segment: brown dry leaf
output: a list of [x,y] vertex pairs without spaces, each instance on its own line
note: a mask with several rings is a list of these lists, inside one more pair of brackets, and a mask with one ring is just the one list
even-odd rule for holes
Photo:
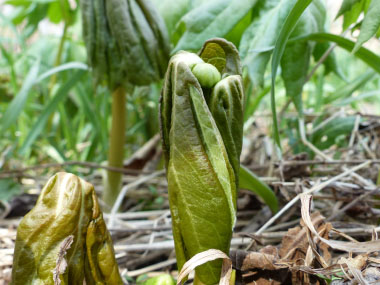
[[232,260],[234,264],[234,268],[235,268],[241,271],[254,270],[252,269],[271,270],[275,270],[288,267],[285,265],[276,264],[277,259],[274,255],[261,252],[249,252],[241,250],[237,250],[235,251],[231,251],[230,255]]
[[205,263],[218,259],[223,259],[221,275],[219,285],[229,285],[231,277],[232,269],[232,262],[230,258],[223,252],[219,250],[215,249],[210,249],[199,253],[195,255],[189,260],[184,264],[178,276],[177,281],[177,285],[181,283],[188,275],[191,272],[197,267]]
[[67,251],[71,246],[73,242],[74,236],[70,235],[63,240],[60,245],[60,248],[56,262],[56,266],[54,270],[53,271],[53,276],[54,284],[56,285],[60,285],[61,283],[59,276],[65,272],[67,267],[67,262],[65,258]]
[[156,134],[130,157],[127,161],[123,163],[123,167],[127,169],[138,170],[139,170],[143,169],[146,164],[152,159],[157,152],[158,147],[160,139],[160,135]]
[[310,207],[312,196],[310,195],[301,195],[301,200],[302,206],[301,210],[302,218],[305,223],[312,233],[319,239],[326,244],[335,249],[348,252],[357,253],[367,253],[373,252],[380,251],[380,240],[371,241],[367,242],[357,242],[359,243],[351,242],[338,241],[332,240],[328,240],[320,235],[316,230],[311,219],[310,214]]
[[[280,250],[280,256],[284,261],[284,259],[295,262],[300,259],[304,259],[306,255],[307,250],[309,246],[309,242],[307,237],[307,233],[305,225],[301,221],[302,229],[299,226],[289,229],[287,233],[283,238]],[[328,238],[329,231],[332,229],[331,224],[324,222],[325,218],[318,212],[316,212],[311,215],[312,224],[318,229],[318,231],[323,237]],[[326,245],[322,243],[317,243],[317,245],[321,251],[327,264],[330,260],[331,256]]]

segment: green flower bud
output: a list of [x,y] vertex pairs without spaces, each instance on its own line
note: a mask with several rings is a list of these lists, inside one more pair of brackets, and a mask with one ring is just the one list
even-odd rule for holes
[[175,285],[174,279],[168,274],[165,274],[161,275],[151,278],[144,282],[144,285]]
[[207,63],[198,63],[193,67],[192,72],[198,80],[202,87],[211,88],[217,83],[221,80],[221,75],[217,68],[211,64]]

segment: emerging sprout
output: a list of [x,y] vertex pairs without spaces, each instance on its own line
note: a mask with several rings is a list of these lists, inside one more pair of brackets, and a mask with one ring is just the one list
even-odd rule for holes
[[[205,43],[199,55],[182,51],[172,57],[167,71],[160,101],[160,110],[161,132],[166,163],[169,198],[177,262],[180,271],[184,263],[195,255],[208,249],[218,249],[228,254],[234,225],[236,220],[236,194],[238,187],[239,159],[242,145],[243,123],[243,106],[244,98],[239,54],[234,45],[223,39],[211,39]],[[194,284],[217,284],[220,278],[221,268],[221,260],[206,263],[196,268]]]
[[22,219],[18,227],[15,248],[11,284],[15,285],[36,284],[54,285],[59,284],[63,285],[78,284],[99,284],[122,285],[123,283],[119,274],[118,266],[115,259],[111,237],[104,222],[93,186],[82,179],[70,173],[56,173],[47,183],[43,189],[34,208]]
[[221,80],[221,75],[217,68],[211,64],[207,63],[198,63],[193,67],[192,72],[198,80],[200,84],[202,87],[211,88],[218,82]]

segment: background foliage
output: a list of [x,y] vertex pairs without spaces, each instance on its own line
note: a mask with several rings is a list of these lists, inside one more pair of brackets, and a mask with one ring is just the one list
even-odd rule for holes
[[[320,149],[346,144],[345,136],[351,132],[355,121],[354,116],[338,116],[322,126],[318,124],[343,108],[351,112],[378,113],[380,106],[380,51],[379,47],[380,25],[380,1],[363,0],[325,1],[268,0],[264,1],[250,0],[153,0],[154,4],[165,20],[170,37],[173,53],[182,49],[197,51],[209,37],[223,37],[235,43],[240,52],[244,68],[244,81],[247,96],[245,118],[245,129],[248,133],[259,115],[280,112],[278,119],[278,128],[274,127],[274,138],[293,153],[305,151],[314,156],[310,149],[301,144],[302,139],[299,124],[300,119],[305,121],[307,139]],[[77,0],[7,0],[1,5],[0,24],[0,135],[0,169],[5,169],[54,161],[61,162],[72,160],[88,161],[101,163],[106,160],[108,137],[110,122],[110,94],[104,86],[95,86],[86,63],[86,54],[81,32],[81,21]],[[158,132],[157,107],[161,86],[160,82],[149,86],[136,88],[133,94],[127,98],[128,108],[127,150],[123,156],[127,157]],[[291,116],[283,116],[285,111]]]

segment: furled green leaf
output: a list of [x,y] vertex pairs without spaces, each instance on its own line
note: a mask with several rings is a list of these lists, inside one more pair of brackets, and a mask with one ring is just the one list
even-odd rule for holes
[[353,52],[356,52],[360,46],[367,41],[373,36],[376,34],[380,27],[380,1],[372,0],[369,7],[368,11],[365,16],[365,17],[361,26],[360,33],[357,41],[353,50]]
[[118,269],[115,257],[111,238],[102,216],[93,186],[73,174],[65,173],[58,173],[47,182],[43,189],[34,208],[24,217],[18,226],[12,272],[12,285],[37,284],[53,285],[58,284],[68,285],[73,284],[94,284],[123,284]]
[[159,79],[164,75],[169,58],[170,49],[169,40],[166,27],[164,21],[155,9],[151,2],[147,0],[143,1],[95,0],[80,0],[83,23],[83,35],[86,45],[88,57],[89,65],[93,68],[95,80],[98,84],[106,81],[112,90],[129,82],[134,85],[147,85]]
[[[237,49],[230,43],[222,39],[213,39],[206,42],[199,55],[182,51],[172,57],[166,76],[161,98],[160,117],[163,146],[166,162],[170,205],[172,216],[173,232],[178,266],[180,270],[184,263],[196,254],[211,248],[219,249],[228,254],[232,231],[236,218],[236,194],[238,182],[239,160],[242,141],[243,107],[244,100],[239,57]],[[207,262],[196,269],[197,278],[205,284],[216,284],[220,278],[221,261]],[[199,76],[208,76],[207,72],[201,75],[191,72],[198,65],[206,63],[216,66],[223,78],[210,88],[201,85]],[[214,66],[210,71],[215,72]]]
[[243,165],[240,165],[239,180],[239,187],[245,189],[249,190],[256,194],[268,205],[272,212],[278,212],[278,202],[277,198],[271,189],[263,182],[256,175]]
[[215,37],[223,37],[229,33],[232,30],[257,2],[257,0],[213,0],[198,7],[192,10],[182,18],[179,24],[179,29],[184,29],[185,31],[175,47],[174,52],[181,50],[197,50],[202,47],[203,43],[210,38]]

